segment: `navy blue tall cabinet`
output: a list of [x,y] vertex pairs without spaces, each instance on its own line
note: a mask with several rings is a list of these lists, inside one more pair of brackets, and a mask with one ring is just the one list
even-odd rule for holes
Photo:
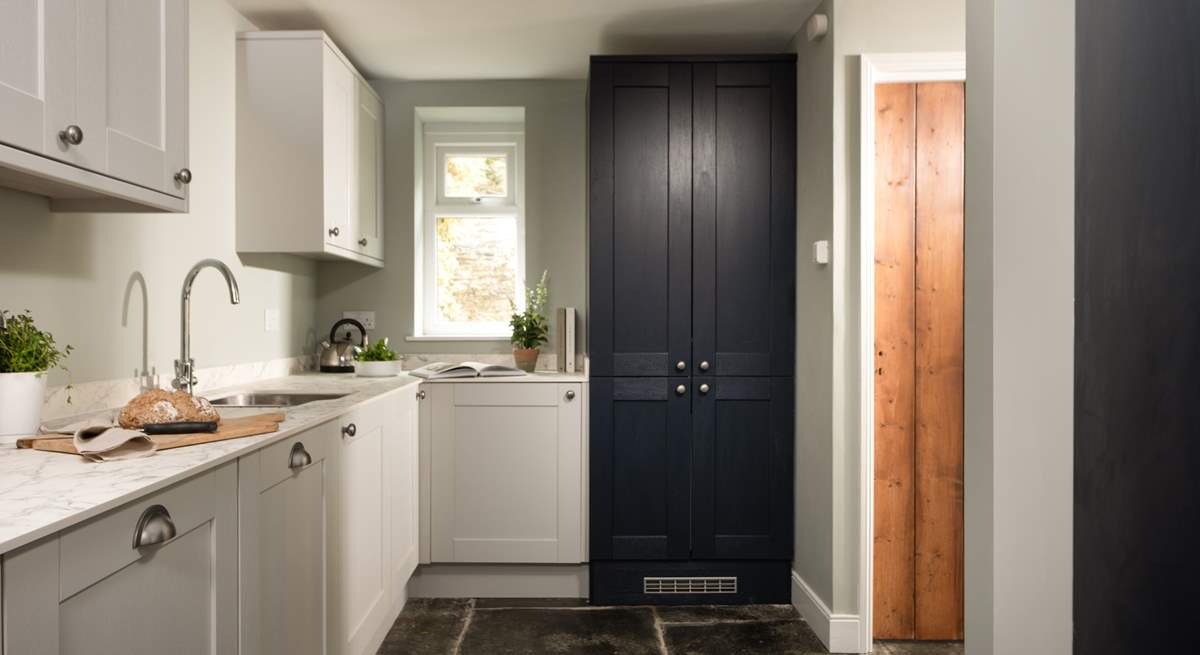
[[594,603],[693,603],[788,602],[793,533],[793,464],[796,100],[794,55],[723,57],[592,57],[589,85],[589,350],[591,381],[590,430],[590,538],[591,596]]

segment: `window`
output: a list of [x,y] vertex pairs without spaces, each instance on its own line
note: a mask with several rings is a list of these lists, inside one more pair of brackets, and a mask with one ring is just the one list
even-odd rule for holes
[[519,123],[472,123],[425,123],[421,133],[422,163],[418,186],[420,231],[415,336],[433,338],[506,338],[509,333],[508,322],[514,307],[524,309],[523,276],[524,269],[523,146],[523,126]]

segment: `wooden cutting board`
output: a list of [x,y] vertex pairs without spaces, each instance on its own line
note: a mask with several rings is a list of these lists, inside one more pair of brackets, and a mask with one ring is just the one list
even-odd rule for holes
[[[216,432],[150,436],[159,451],[231,439],[272,433],[278,431],[279,425],[287,417],[281,411],[237,418],[223,419]],[[78,455],[71,435],[42,435],[35,437],[27,437],[17,440],[17,447],[21,448]]]

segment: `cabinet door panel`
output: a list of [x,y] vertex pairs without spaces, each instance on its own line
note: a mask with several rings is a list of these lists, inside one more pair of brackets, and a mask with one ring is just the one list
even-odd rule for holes
[[184,189],[174,181],[174,173],[181,167],[180,156],[186,157],[187,139],[187,0],[162,0],[156,3],[133,0],[107,0],[107,15],[101,27],[105,36],[105,57],[87,64],[85,79],[90,75],[105,80],[103,106],[80,106],[79,113],[90,112],[106,126],[107,175],[182,198]]
[[323,138],[325,243],[352,250],[355,238],[351,223],[353,168],[352,162],[356,89],[353,75],[343,62],[327,47],[323,47]]
[[728,559],[791,558],[793,397],[791,380],[783,378],[719,378],[710,382],[707,393],[697,388],[694,398],[694,502],[695,521],[693,556],[697,558]]
[[419,408],[416,390],[401,391],[401,397],[395,401],[399,406],[399,417],[387,441],[388,451],[387,481],[390,501],[391,544],[390,548],[391,558],[393,603],[403,603],[406,583],[418,565],[419,496],[418,436]]
[[593,72],[591,115],[592,153],[590,167],[591,187],[591,348],[594,375],[659,376],[683,374],[673,364],[690,361],[690,241],[691,71],[687,65],[621,65],[615,81],[611,65],[598,63]]
[[[58,12],[44,0],[12,0],[4,4],[4,20],[0,20],[0,42],[3,46],[3,54],[0,58],[0,142],[40,154],[43,149],[43,134],[46,121],[46,85],[42,63],[47,55],[46,33],[41,23],[43,13],[50,9],[46,19],[52,23]],[[64,43],[68,48],[73,44]]]
[[[591,504],[591,559],[685,559],[689,553],[691,466],[690,403],[685,380],[662,378],[595,378],[590,382]],[[684,384],[685,394],[677,396],[675,386]]]
[[356,166],[355,173],[356,185],[352,192],[355,194],[354,231],[357,235],[356,240],[365,239],[365,245],[359,241],[354,244],[363,254],[379,258],[383,257],[383,215],[381,181],[383,161],[382,143],[383,119],[383,106],[372,92],[366,82],[359,80],[356,85]]
[[694,359],[711,363],[706,375],[727,376],[791,375],[792,367],[794,264],[794,119],[790,95],[794,87],[789,65],[779,64],[699,64],[695,66],[694,232]]

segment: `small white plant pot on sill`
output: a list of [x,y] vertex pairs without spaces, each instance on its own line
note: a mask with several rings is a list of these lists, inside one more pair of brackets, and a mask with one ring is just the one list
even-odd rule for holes
[[359,361],[355,362],[355,372],[358,377],[392,377],[401,374],[401,360],[394,360],[392,361]]
[[7,443],[15,442],[15,437],[35,435],[40,428],[42,412],[47,386],[48,376],[46,372],[31,372],[27,373],[0,373],[0,442]]

